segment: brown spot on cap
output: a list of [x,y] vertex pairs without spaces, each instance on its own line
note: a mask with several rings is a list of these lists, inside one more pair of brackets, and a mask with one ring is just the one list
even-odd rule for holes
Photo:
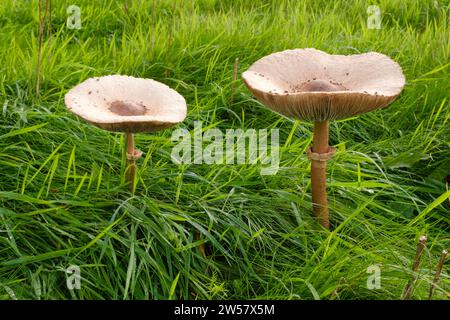
[[302,83],[299,85],[295,87],[294,91],[299,92],[324,92],[343,91],[347,90],[346,88],[341,85],[337,84],[333,84],[333,82],[320,79],[317,80],[309,81]]
[[119,101],[113,101],[110,105],[109,110],[112,112],[117,114],[121,116],[133,116],[144,115],[147,111],[147,110],[144,105],[140,104],[136,104],[131,102]]

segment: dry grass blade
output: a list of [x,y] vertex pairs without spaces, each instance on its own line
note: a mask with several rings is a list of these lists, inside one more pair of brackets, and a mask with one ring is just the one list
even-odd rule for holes
[[429,300],[431,300],[432,299],[437,285],[440,279],[440,277],[443,266],[448,254],[448,252],[447,250],[443,250],[441,254],[441,256],[436,267],[435,276],[431,285],[429,295]]
[[238,76],[238,69],[239,63],[239,59],[238,56],[235,60],[233,68],[233,75],[231,87],[231,91],[230,104],[233,104],[235,92],[236,92],[236,83]]
[[43,9],[42,0],[39,0],[38,5],[38,16],[39,20],[38,37],[38,55],[37,59],[36,82],[36,94],[39,95],[41,82],[41,71],[42,53],[43,39],[44,35],[45,25],[47,21],[47,17],[49,19],[48,36],[50,36],[51,32],[51,20],[52,22],[51,13],[51,0],[45,0],[45,11],[43,15],[42,13]]
[[424,235],[419,238],[419,239],[414,260],[413,267],[412,266],[413,275],[409,282],[408,283],[404,291],[403,298],[404,300],[408,300],[411,299],[412,294],[414,290],[414,286],[416,281],[417,281],[417,273],[419,269],[420,264],[422,255],[426,245],[427,237]]

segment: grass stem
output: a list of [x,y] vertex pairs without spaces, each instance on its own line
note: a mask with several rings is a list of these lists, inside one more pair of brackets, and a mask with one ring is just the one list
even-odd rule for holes
[[237,57],[235,60],[233,68],[233,76],[232,78],[231,89],[230,104],[232,105],[234,101],[234,99],[236,88],[236,84],[238,77],[239,58]]
[[432,300],[436,287],[439,281],[443,266],[448,254],[448,252],[447,250],[443,250],[441,254],[440,258],[436,267],[435,275],[432,283],[430,287],[429,295],[428,299],[431,300]]
[[419,239],[414,260],[412,269],[413,273],[412,277],[409,281],[404,291],[403,298],[405,300],[410,300],[414,290],[414,286],[417,280],[418,276],[418,271],[420,266],[421,260],[422,255],[426,245],[427,237],[424,235],[419,238]]

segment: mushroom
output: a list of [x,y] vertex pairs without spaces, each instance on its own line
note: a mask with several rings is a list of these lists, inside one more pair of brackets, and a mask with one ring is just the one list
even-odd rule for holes
[[90,123],[98,127],[109,131],[125,133],[127,165],[126,178],[132,190],[134,186],[136,167],[136,160],[142,156],[142,152],[134,148],[134,133],[143,132],[151,132],[163,130],[185,120],[187,109],[185,99],[178,93],[164,84],[153,80],[120,75],[113,75],[88,79],[71,89],[65,96],[65,104],[70,111]]
[[325,228],[330,228],[326,189],[326,162],[335,154],[335,149],[328,145],[328,121],[348,118],[363,113],[385,107],[395,100],[402,90],[405,83],[405,78],[399,65],[383,54],[372,52],[354,55],[333,55],[311,48],[290,50],[274,53],[264,57],[252,64],[249,69],[242,74],[245,84],[258,100],[276,112],[292,118],[314,122],[313,142],[307,153],[308,157],[312,162],[311,167],[311,179],[313,208],[314,214]]

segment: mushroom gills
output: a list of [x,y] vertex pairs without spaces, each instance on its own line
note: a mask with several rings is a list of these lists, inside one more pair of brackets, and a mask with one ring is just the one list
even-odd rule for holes
[[114,113],[121,116],[138,116],[145,115],[147,111],[147,110],[146,106],[141,103],[126,102],[126,101],[117,100],[110,103],[110,105],[109,110]]

